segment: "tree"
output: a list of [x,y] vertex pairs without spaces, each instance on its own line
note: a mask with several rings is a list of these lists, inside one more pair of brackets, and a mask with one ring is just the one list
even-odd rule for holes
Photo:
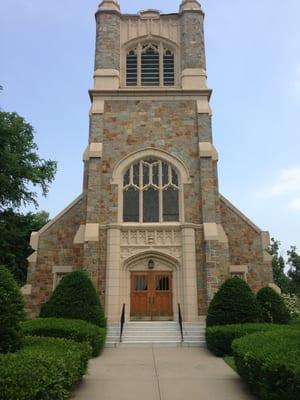
[[38,148],[34,141],[34,128],[16,113],[5,112],[0,110],[0,137],[1,147],[0,170],[0,211],[10,208],[17,208],[23,205],[33,204],[37,206],[36,194],[31,187],[40,187],[44,196],[47,194],[49,185],[53,180],[56,172],[56,162],[39,158],[37,152]]
[[20,322],[24,317],[24,302],[19,288],[9,271],[5,268],[0,266],[0,353],[14,352],[20,348],[22,335],[20,326]]
[[27,257],[33,252],[29,244],[31,232],[40,230],[49,220],[49,214],[44,211],[33,213],[22,214],[14,212],[11,208],[0,213],[0,265],[5,265],[10,271],[19,284],[25,284],[27,272]]
[[297,252],[297,250],[295,246],[291,246],[290,250],[287,252],[288,258],[288,264],[290,267],[289,272],[288,270],[288,275],[291,280],[291,286],[293,293],[297,294],[299,297],[300,293],[300,256]]
[[273,238],[272,237],[271,242],[271,243],[268,250],[269,253],[272,257],[272,261],[273,275],[274,283],[285,293],[291,292],[290,291],[290,281],[289,277],[285,274],[285,262],[284,258],[280,255],[280,247],[281,243]]
[[255,297],[248,284],[239,277],[233,277],[235,278],[228,279],[220,288],[212,300],[208,309],[207,322],[207,326],[257,322],[260,317],[260,311]]
[[290,314],[288,309],[285,304],[284,299],[270,287],[264,287],[257,292],[256,298],[261,308],[262,312],[262,318],[263,322],[266,322],[282,324],[287,324],[290,319]]

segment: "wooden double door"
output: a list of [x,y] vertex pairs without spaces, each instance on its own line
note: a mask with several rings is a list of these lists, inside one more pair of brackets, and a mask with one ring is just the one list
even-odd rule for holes
[[172,272],[160,272],[153,271],[149,272],[131,272],[131,310],[130,312],[132,320],[173,320],[172,281]]

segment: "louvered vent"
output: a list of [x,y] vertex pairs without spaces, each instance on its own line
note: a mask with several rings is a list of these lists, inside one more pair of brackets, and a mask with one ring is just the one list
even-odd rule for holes
[[159,56],[158,45],[151,44],[143,47],[141,58],[141,82],[143,86],[159,86],[160,82],[159,69]]
[[137,55],[135,50],[131,50],[127,55],[127,61],[126,78],[127,86],[137,86]]
[[164,50],[164,58],[163,62],[164,66],[164,85],[167,86],[173,86],[174,84],[174,54],[169,50]]

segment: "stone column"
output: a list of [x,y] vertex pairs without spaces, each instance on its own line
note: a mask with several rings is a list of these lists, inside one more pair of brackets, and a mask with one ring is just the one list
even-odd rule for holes
[[198,308],[197,285],[196,258],[195,243],[195,232],[193,228],[187,227],[182,227],[182,258],[183,266],[182,264],[183,288],[183,318],[185,322],[194,322],[198,320]]
[[108,317],[108,322],[118,322],[120,318],[121,309],[120,300],[120,284],[121,286],[120,277],[120,249],[121,233],[119,227],[109,227],[107,234],[107,272],[106,283],[107,281],[106,290],[106,299],[105,304],[106,314]]

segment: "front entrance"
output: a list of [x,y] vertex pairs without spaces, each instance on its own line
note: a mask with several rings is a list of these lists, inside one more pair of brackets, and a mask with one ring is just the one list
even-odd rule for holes
[[150,272],[131,272],[131,320],[173,320],[172,293],[172,272],[163,272],[152,271]]

